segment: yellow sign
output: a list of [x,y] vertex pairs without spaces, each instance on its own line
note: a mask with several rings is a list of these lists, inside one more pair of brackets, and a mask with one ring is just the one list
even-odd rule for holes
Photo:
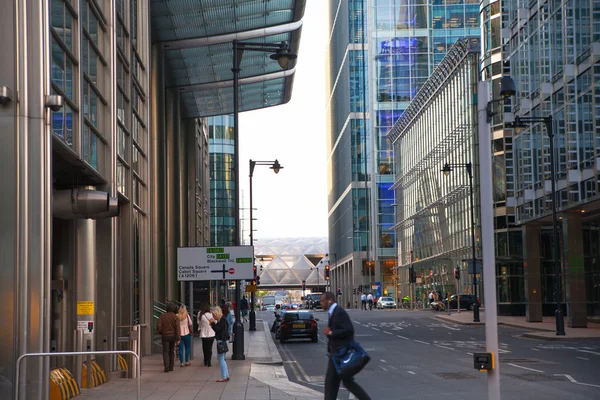
[[90,315],[94,314],[94,302],[92,301],[81,301],[77,302],[77,314],[80,315]]
[[253,285],[246,285],[246,292],[253,293],[257,291],[257,286]]

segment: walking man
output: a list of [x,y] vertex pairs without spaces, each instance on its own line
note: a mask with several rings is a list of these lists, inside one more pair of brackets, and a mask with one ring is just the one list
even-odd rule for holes
[[370,292],[367,296],[367,300],[369,308],[369,310],[372,310],[373,308],[373,296]]
[[366,310],[366,305],[367,297],[365,293],[362,293],[361,296],[361,308],[362,310]]
[[349,343],[354,340],[354,330],[353,325],[346,311],[335,302],[335,295],[331,292],[325,292],[320,299],[322,309],[328,311],[328,325],[323,331],[324,335],[328,337],[328,346],[329,358],[325,381],[325,400],[336,400],[339,390],[341,381],[347,389],[359,400],[370,400],[368,394],[355,382],[354,377],[347,378],[342,381],[335,368],[331,356]]

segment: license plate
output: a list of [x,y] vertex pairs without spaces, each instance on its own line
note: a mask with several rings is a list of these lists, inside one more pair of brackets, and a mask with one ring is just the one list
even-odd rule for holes
[[304,328],[304,324],[293,324],[293,328]]

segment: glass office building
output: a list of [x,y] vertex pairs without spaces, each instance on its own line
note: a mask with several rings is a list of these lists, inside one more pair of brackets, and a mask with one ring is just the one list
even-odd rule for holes
[[497,265],[500,311],[523,314],[531,321],[540,321],[543,315],[552,315],[555,308],[551,210],[552,206],[549,143],[543,124],[534,124],[519,132],[504,128],[503,121],[519,116],[528,117],[553,116],[556,152],[556,204],[559,214],[560,246],[563,290],[570,327],[585,326],[587,317],[600,315],[600,263],[600,237],[598,233],[598,202],[599,166],[598,161],[600,122],[600,2],[571,0],[563,2],[553,0],[545,3],[509,1],[483,2],[481,9],[483,48],[482,69],[485,79],[492,81],[493,97],[499,97],[497,81],[504,75],[510,75],[515,81],[517,94],[493,120],[495,198],[497,242],[496,246],[497,258],[502,257],[508,262]]
[[479,36],[479,3],[474,0],[446,2],[439,0],[410,2],[403,0],[329,0],[330,14],[328,112],[328,168],[329,244],[333,264],[332,279],[335,286],[343,288],[344,302],[352,299],[352,289],[365,284],[370,291],[393,295],[397,290],[395,285],[396,247],[397,239],[393,230],[395,201],[392,186],[395,180],[393,148],[385,136],[455,41],[468,36]]

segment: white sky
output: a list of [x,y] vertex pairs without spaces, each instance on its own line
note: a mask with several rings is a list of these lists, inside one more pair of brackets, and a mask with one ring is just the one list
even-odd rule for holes
[[286,237],[327,237],[327,197],[325,93],[325,57],[327,42],[327,2],[323,0],[308,0],[303,21],[299,52],[291,101],[285,105],[240,114],[240,156],[242,201],[243,231],[243,242],[249,245],[249,160],[270,161],[277,159],[284,168],[277,175],[267,166],[256,166],[253,178],[254,235],[255,239]]

